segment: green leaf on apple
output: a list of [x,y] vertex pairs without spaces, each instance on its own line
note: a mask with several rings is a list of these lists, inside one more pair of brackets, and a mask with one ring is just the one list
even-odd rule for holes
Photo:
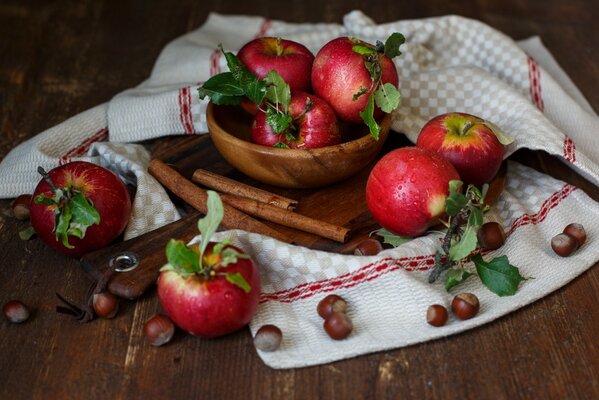
[[285,113],[279,113],[275,108],[268,107],[266,110],[266,121],[273,131],[278,134],[284,133],[291,126],[293,122],[293,118],[289,114]]
[[366,108],[362,111],[359,114],[362,119],[369,129],[370,133],[375,140],[378,140],[381,128],[377,123],[374,117],[374,102],[375,104],[374,96],[370,95]]
[[207,207],[208,211],[204,218],[199,219],[198,224],[198,228],[201,234],[200,251],[199,264],[201,270],[202,268],[202,257],[210,240],[218,228],[223,217],[224,213],[222,202],[216,192],[212,191],[208,191]]
[[289,149],[290,147],[286,144],[282,142],[277,142],[271,147],[276,148]]
[[234,273],[226,273],[225,276],[226,280],[230,283],[242,289],[246,294],[251,292],[251,288],[252,289],[250,285],[242,275],[238,272]]
[[65,202],[65,204],[55,209],[55,233],[57,238],[66,248],[70,249],[74,248],[68,241],[68,233],[69,227],[72,217],[71,207],[69,202]]
[[448,292],[454,287],[461,283],[474,274],[460,267],[461,268],[453,268],[448,271],[446,275],[445,288]]
[[514,138],[510,136],[503,132],[504,131],[495,124],[489,121],[484,121],[483,123],[494,133],[498,140],[502,145],[507,145],[511,144],[514,140]]
[[384,53],[387,57],[392,58],[396,57],[402,54],[399,48],[401,45],[405,43],[405,36],[398,32],[394,32],[389,36],[385,42],[384,47]]
[[352,46],[352,50],[356,53],[361,55],[365,55],[374,54],[377,52],[375,48],[369,46],[364,44],[360,41],[359,44]]
[[506,255],[495,258],[489,262],[485,261],[479,253],[471,258],[476,267],[477,272],[483,284],[491,291],[499,296],[510,296],[515,294],[520,283],[526,279],[520,273],[518,268],[510,264]]
[[370,235],[375,234],[382,238],[384,244],[388,244],[394,247],[398,247],[400,245],[409,242],[414,238],[397,235],[383,228],[379,229],[374,231]]
[[72,216],[72,223],[76,224],[82,232],[82,236],[84,235],[87,228],[92,225],[96,225],[100,223],[100,215],[99,213],[87,196],[86,196],[81,192],[75,192],[71,198]]
[[465,195],[460,192],[463,183],[458,180],[453,180],[449,182],[449,194],[445,201],[446,212],[448,216],[452,217],[457,215],[467,203],[467,199]]
[[197,252],[187,246],[183,241],[180,240],[170,239],[166,246],[166,256],[168,263],[160,269],[162,271],[169,270],[173,270],[184,276],[190,276],[200,271],[200,258]]
[[398,107],[400,103],[400,93],[394,85],[390,83],[386,83],[382,85],[379,85],[377,89],[374,93],[375,102],[378,107],[382,109],[382,111],[386,113],[390,113]]
[[285,114],[286,112],[287,114],[291,100],[291,94],[290,87],[280,75],[276,70],[271,70],[264,79],[266,86],[266,98],[270,101],[276,105],[281,105]]

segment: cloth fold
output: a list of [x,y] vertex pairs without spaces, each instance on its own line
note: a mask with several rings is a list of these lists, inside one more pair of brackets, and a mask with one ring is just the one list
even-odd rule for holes
[[[128,239],[180,218],[164,189],[147,173],[148,150],[136,142],[172,135],[202,134],[206,132],[205,101],[198,100],[197,87],[211,76],[228,69],[217,45],[234,52],[253,37],[278,36],[301,42],[314,52],[331,39],[347,34],[370,42],[383,41],[394,31],[402,32],[408,40],[395,62],[400,76],[401,107],[393,113],[392,128],[415,141],[422,125],[432,117],[445,112],[462,111],[488,119],[516,140],[507,148],[506,157],[521,148],[543,150],[558,157],[595,184],[599,184],[599,148],[593,144],[599,128],[599,118],[538,38],[517,42],[481,22],[454,15],[377,24],[358,10],[345,15],[342,24],[320,23],[291,23],[252,16],[210,14],[203,26],[169,43],[161,52],[148,79],[110,100],[43,132],[13,149],[0,163],[0,197],[6,198],[32,192],[39,179],[35,167],[51,168],[77,158],[99,163],[114,170],[126,181],[137,185],[133,214],[126,233]],[[446,327],[432,328],[425,323],[426,306],[435,303],[448,304],[451,296],[439,284],[431,285],[425,281],[439,243],[438,234],[432,233],[374,257],[358,257],[320,252],[281,243],[269,238],[240,231],[222,232],[254,256],[261,269],[263,288],[260,307],[250,326],[253,334],[263,324],[274,323],[284,331],[283,348],[273,353],[257,352],[267,365],[276,368],[308,366],[424,341],[474,328],[515,310],[559,288],[599,260],[599,247],[588,244],[566,260],[555,255],[547,244],[569,222],[584,222],[591,243],[599,231],[599,205],[578,189],[510,161],[505,191],[486,218],[501,222],[509,229],[507,242],[496,254],[506,254],[527,278],[514,297],[499,298],[484,288],[478,280],[471,277],[462,288],[478,295],[483,305],[478,317],[461,323],[452,319]],[[347,298],[355,329],[347,340],[334,342],[325,335],[315,309],[319,299],[332,291]]]

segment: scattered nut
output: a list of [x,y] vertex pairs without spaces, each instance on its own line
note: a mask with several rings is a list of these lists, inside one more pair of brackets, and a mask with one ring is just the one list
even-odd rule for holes
[[109,292],[104,292],[93,295],[93,305],[94,311],[97,316],[101,318],[111,319],[117,314],[119,307],[119,300],[116,296]]
[[332,312],[336,312],[345,313],[347,310],[347,304],[345,300],[341,297],[335,294],[332,294],[327,296],[318,303],[317,310],[318,314],[325,320]]
[[28,220],[30,217],[30,204],[32,196],[29,194],[24,194],[17,197],[11,204],[14,217],[19,220]]
[[506,239],[504,229],[500,223],[496,222],[487,222],[482,225],[479,230],[477,234],[478,242],[482,249],[489,250],[494,250],[500,248],[504,244]]
[[148,341],[154,346],[160,346],[169,342],[172,338],[175,331],[175,327],[172,321],[167,316],[160,314],[156,314],[145,323],[144,328],[144,333]]
[[561,233],[551,238],[551,246],[554,252],[558,255],[562,257],[566,257],[572,254],[578,247],[578,242],[576,238],[565,233]]
[[5,316],[10,322],[15,323],[21,323],[25,321],[30,317],[30,313],[26,305],[21,302],[17,300],[13,300],[6,303],[3,307],[3,312]]
[[448,313],[447,309],[442,305],[438,304],[434,304],[429,306],[427,310],[426,318],[428,323],[433,326],[439,327],[444,325],[447,321],[448,317]]
[[372,238],[368,238],[359,243],[354,251],[354,255],[363,256],[370,256],[378,254],[379,252],[383,250],[382,243],[381,245],[380,241]]
[[578,243],[578,247],[581,247],[585,242],[587,237],[586,232],[584,228],[581,224],[577,223],[571,223],[565,227],[563,233],[564,233],[575,238],[576,239]]
[[451,304],[451,308],[453,313],[458,319],[463,320],[469,319],[474,317],[478,313],[480,306],[479,300],[474,294],[470,293],[460,293],[454,297]]
[[323,326],[326,332],[332,339],[337,340],[341,340],[346,338],[351,332],[353,328],[353,325],[350,319],[345,313],[341,312],[332,312],[325,320]]
[[280,346],[282,339],[282,332],[277,326],[268,324],[270,325],[265,325],[258,329],[254,338],[254,344],[256,348],[262,351],[269,352],[277,350]]

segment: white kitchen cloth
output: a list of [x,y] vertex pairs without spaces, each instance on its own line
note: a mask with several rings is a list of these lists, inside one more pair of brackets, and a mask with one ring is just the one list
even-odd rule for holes
[[[252,38],[262,36],[279,36],[301,42],[316,53],[323,44],[337,36],[350,35],[372,42],[383,39],[396,30],[408,38],[401,56],[395,59],[399,71],[402,105],[394,112],[392,128],[415,140],[422,125],[434,115],[450,111],[465,111],[490,120],[516,139],[507,149],[507,156],[522,147],[546,151],[559,157],[594,183],[599,185],[599,149],[594,144],[599,122],[595,113],[537,38],[518,43],[479,21],[453,16],[401,21],[378,25],[358,10],[345,15],[343,24],[286,23],[258,17],[211,14],[203,26],[169,43],[161,53],[149,78],[137,87],[115,96],[110,102],[91,109],[45,131],[16,147],[0,162],[0,197],[6,198],[32,192],[39,179],[36,172],[38,164],[48,169],[77,158],[98,162],[115,170],[123,179],[138,184],[133,213],[125,238],[130,238],[179,218],[177,211],[160,185],[146,171],[149,155],[146,149],[134,142],[170,135],[206,133],[205,101],[199,101],[196,87],[212,75],[227,70],[225,61],[217,46],[220,42],[226,50],[235,51]],[[261,305],[251,327],[253,333],[261,323],[276,323],[286,332],[282,350],[260,355],[268,365],[277,368],[311,365],[418,342],[468,329],[508,313],[560,287],[598,260],[597,246],[588,245],[568,259],[557,258],[547,247],[551,237],[572,221],[584,222],[591,242],[597,233],[597,204],[579,190],[510,162],[507,187],[492,216],[511,227],[509,241],[502,249],[525,275],[536,279],[523,282],[516,296],[501,299],[481,288],[474,277],[463,287],[473,291],[483,300],[480,316],[467,322],[452,322],[442,329],[429,328],[424,321],[425,308],[434,301],[447,303],[448,296],[439,285],[426,285],[424,272],[412,271],[429,268],[438,238],[432,234],[372,258],[335,255],[282,244],[271,239],[235,231],[236,240],[250,247],[261,266],[264,285]],[[350,313],[356,326],[349,341],[333,342],[324,335],[314,311],[317,298],[332,289],[350,300]]]

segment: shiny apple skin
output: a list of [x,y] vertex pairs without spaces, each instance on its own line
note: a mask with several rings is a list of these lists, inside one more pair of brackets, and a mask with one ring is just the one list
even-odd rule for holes
[[[158,296],[161,304],[169,316],[178,327],[192,335],[209,338],[222,336],[237,331],[249,323],[256,311],[261,291],[259,271],[255,263],[250,259],[240,259],[234,264],[230,264],[219,271],[230,273],[240,273],[251,286],[251,291],[247,293],[239,287],[227,281],[224,276],[218,275],[208,280],[203,277],[195,275],[185,278],[174,271],[161,271],[158,280]],[[205,254],[210,254],[215,243],[209,243]],[[239,248],[228,245],[238,251],[242,252]]]
[[[465,113],[447,113],[435,117],[424,125],[419,135],[416,143],[418,147],[427,148],[436,152],[444,157],[452,163],[466,184],[472,184],[480,188],[486,183],[491,182],[498,172],[502,164],[505,150],[489,126],[485,125],[485,121],[478,117]],[[462,129],[467,122],[472,125],[463,133]]]
[[[366,108],[370,93],[361,95],[354,101],[353,96],[363,88],[370,88],[372,84],[370,75],[364,64],[364,57],[351,49],[356,44],[347,37],[341,37],[333,40],[324,45],[316,55],[312,68],[312,85],[314,93],[330,104],[340,119],[352,123],[363,123],[359,113]],[[381,54],[380,63],[382,74],[382,83],[390,83],[397,87],[399,82],[397,70],[392,60],[386,56]],[[375,107],[375,118],[380,117],[383,113],[379,108]],[[363,41],[362,44],[369,45]]]
[[69,235],[69,242],[74,248],[70,249],[64,246],[56,237],[54,231],[54,207],[38,204],[34,200],[36,196],[42,193],[52,197],[50,185],[42,179],[35,188],[30,207],[30,217],[32,226],[41,240],[56,250],[69,256],[78,257],[86,253],[103,247],[109,244],[119,237],[128,224],[131,212],[131,202],[129,194],[124,184],[116,174],[109,170],[96,164],[83,161],[75,161],[55,168],[48,172],[50,177],[56,186],[60,188],[69,183],[82,192],[89,198],[100,214],[100,224],[89,226],[84,237],[80,239]]
[[412,146],[393,150],[381,158],[373,168],[367,181],[366,190],[366,198],[368,207],[375,220],[384,228],[398,235],[412,237],[422,235],[430,227],[437,224],[439,218],[445,214],[445,200],[449,192],[449,181],[461,179],[453,166],[445,159],[439,155],[429,150]]

